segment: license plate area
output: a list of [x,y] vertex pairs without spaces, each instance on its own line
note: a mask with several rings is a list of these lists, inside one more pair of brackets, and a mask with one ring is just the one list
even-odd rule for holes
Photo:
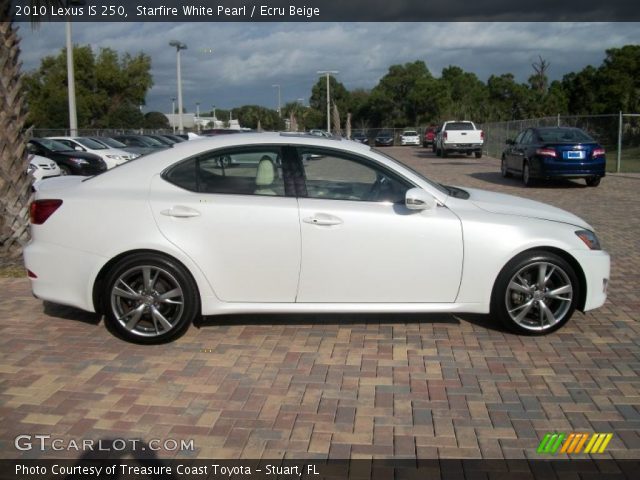
[[573,160],[581,160],[585,158],[585,151],[581,150],[572,150],[568,151],[564,151],[563,153],[563,157],[564,159]]

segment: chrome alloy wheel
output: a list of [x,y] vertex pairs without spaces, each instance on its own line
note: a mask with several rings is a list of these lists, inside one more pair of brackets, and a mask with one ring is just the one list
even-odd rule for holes
[[184,311],[184,294],[180,284],[173,275],[166,270],[157,266],[141,265],[127,270],[119,276],[113,284],[110,294],[110,303],[113,314],[120,325],[133,334],[142,337],[153,337],[162,335],[173,329],[179,323]]
[[540,261],[526,265],[511,277],[506,290],[505,299],[506,310],[513,321],[519,326],[530,331],[542,332],[550,329],[563,320],[571,309],[574,292],[571,281],[567,273],[560,266],[544,261]]

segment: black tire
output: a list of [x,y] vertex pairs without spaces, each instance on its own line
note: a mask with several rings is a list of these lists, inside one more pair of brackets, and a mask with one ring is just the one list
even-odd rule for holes
[[448,157],[448,153],[446,149],[442,148],[441,150],[441,154],[442,158],[446,158]]
[[[572,266],[558,255],[546,251],[532,250],[518,255],[506,264],[498,276],[493,289],[491,300],[491,316],[497,319],[508,329],[516,333],[530,335],[543,335],[555,331],[567,323],[575,311],[580,294],[578,278]],[[542,265],[545,269],[544,273],[545,281],[541,290],[539,281]],[[523,286],[527,292],[520,290]],[[550,296],[551,292],[559,292]]]
[[473,152],[469,151],[467,151],[466,154],[467,156],[471,156]]
[[105,324],[110,331],[121,338],[134,343],[147,344],[163,343],[176,339],[185,332],[200,312],[199,294],[194,280],[184,267],[175,261],[154,253],[139,253],[124,258],[114,265],[107,276],[102,297]]
[[475,152],[475,158],[478,159],[482,158],[482,153],[481,151],[479,152]]
[[437,153],[437,150],[435,144],[436,143],[432,144],[432,151],[433,153]]
[[503,156],[501,160],[501,173],[502,177],[507,178],[508,178],[512,176],[511,172],[509,172],[506,164],[506,160],[504,156]]
[[59,167],[61,172],[61,176],[73,175],[72,171],[71,170],[68,166],[64,165],[60,165]]
[[600,184],[601,180],[601,177],[589,177],[585,179],[586,183],[587,186],[592,187],[596,187]]
[[534,181],[530,173],[530,169],[528,161],[525,160],[523,164],[522,179],[523,182],[526,187],[530,187],[533,185]]

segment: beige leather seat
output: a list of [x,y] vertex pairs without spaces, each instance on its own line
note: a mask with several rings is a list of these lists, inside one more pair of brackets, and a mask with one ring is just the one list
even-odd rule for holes
[[260,161],[257,168],[256,179],[256,189],[253,194],[264,195],[278,195],[273,189],[274,180],[276,179],[276,168],[271,158],[265,155]]

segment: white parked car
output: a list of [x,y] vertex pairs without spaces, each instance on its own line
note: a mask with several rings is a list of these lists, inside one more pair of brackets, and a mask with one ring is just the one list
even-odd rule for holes
[[[155,343],[178,338],[199,315],[274,312],[456,312],[487,313],[517,333],[551,333],[569,320],[575,310],[588,311],[604,304],[610,268],[609,254],[602,250],[592,227],[578,216],[546,204],[482,190],[440,185],[368,146],[351,141],[296,135],[262,133],[220,136],[180,144],[93,177],[60,177],[43,183],[30,210],[32,240],[23,253],[34,295],[41,299],[104,313],[107,325],[122,338],[141,343]],[[234,164],[234,157],[252,154],[260,162]],[[304,155],[316,155],[314,162],[303,162]]]
[[419,146],[421,144],[420,137],[417,131],[413,130],[405,130],[401,135],[400,139],[403,146],[408,145],[415,145]]
[[56,177],[61,175],[61,171],[57,163],[50,159],[37,155],[29,155],[29,165],[26,171],[27,174],[31,175],[34,179],[34,181],[39,181],[46,178]]
[[105,162],[109,169],[140,156],[140,154],[128,152],[123,150],[110,147],[86,137],[70,137],[59,136],[55,137],[46,137],[58,141],[68,146],[73,150],[89,152],[100,156]]

